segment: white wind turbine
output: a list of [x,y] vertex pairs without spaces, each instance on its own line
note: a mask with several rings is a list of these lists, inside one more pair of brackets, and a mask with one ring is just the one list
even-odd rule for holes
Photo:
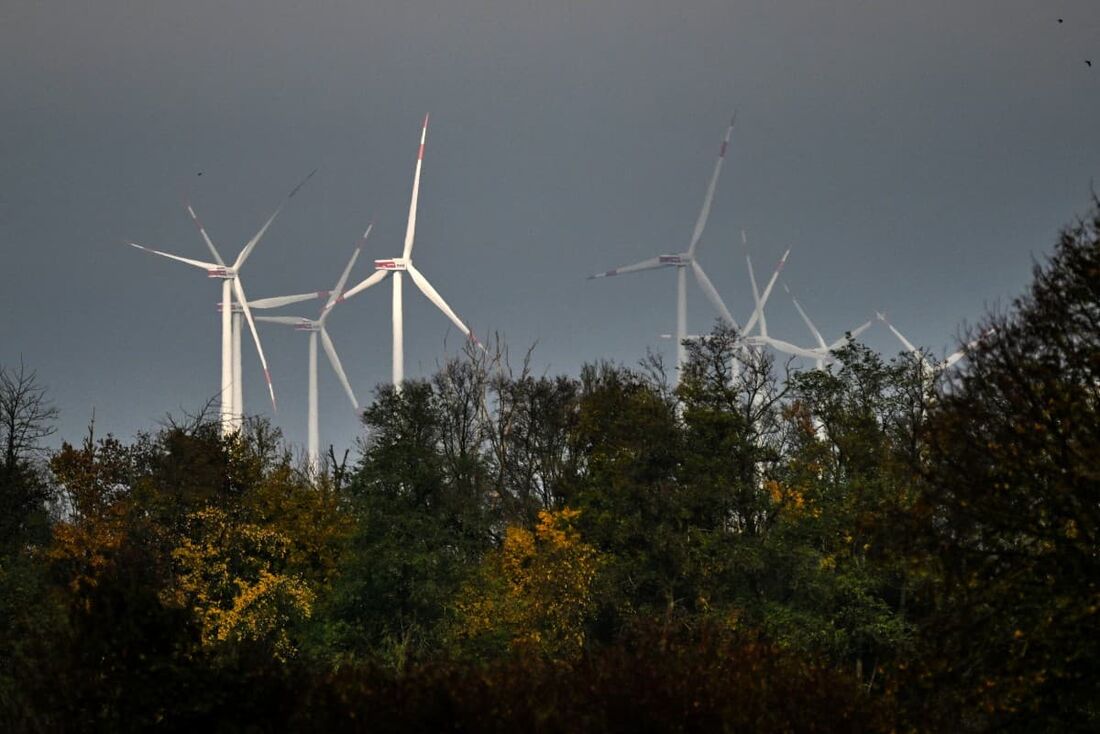
[[677,313],[676,330],[677,352],[677,383],[687,358],[684,342],[687,338],[686,293],[686,274],[689,267],[703,292],[724,320],[737,329],[737,324],[696,258],[695,252],[704,231],[735,120],[734,115],[725,134],[694,230],[687,250],[677,254],[667,254],[590,276],[589,280],[648,270],[672,267],[677,268]]
[[[232,305],[232,359],[233,393],[232,401],[233,413],[232,419],[235,429],[239,429],[243,424],[244,409],[243,394],[241,341],[243,309],[239,302],[234,301]],[[327,298],[330,291],[317,291],[317,292],[278,297],[249,300],[249,306],[252,311],[272,309],[309,300]],[[218,310],[221,310],[222,304],[218,303]]]
[[379,283],[392,273],[393,277],[392,308],[392,373],[394,386],[400,389],[404,375],[403,336],[403,273],[407,272],[420,291],[470,339],[477,343],[476,337],[449,306],[419,270],[413,265],[412,256],[415,234],[420,178],[424,154],[428,119],[427,114],[423,122],[403,250],[401,257],[375,260],[374,264],[376,272],[337,298],[328,308],[337,302],[345,300]]
[[133,242],[126,243],[136,248],[190,265],[207,271],[208,277],[222,279],[222,296],[221,319],[222,333],[221,382],[219,391],[220,403],[220,421],[223,434],[228,435],[239,427],[237,403],[239,375],[234,376],[234,342],[239,346],[239,329],[237,340],[233,337],[232,318],[235,297],[248,324],[260,359],[273,408],[277,408],[270,374],[246,296],[239,277],[239,271],[260,240],[288,202],[315,173],[316,169],[295,186],[275,211],[241,250],[231,266],[227,266],[190,204],[185,206],[215,260],[213,263],[186,258],[146,247]]
[[914,345],[900,333],[888,319],[884,313],[876,312],[876,317],[885,324],[909,353],[919,360],[924,374],[928,377],[932,377],[953,366],[986,337],[993,333],[992,329],[985,332],[972,341],[965,344],[962,348],[947,356],[944,360],[934,363],[929,361],[925,353]]
[[[764,342],[758,341],[762,337],[767,337],[767,328],[764,316],[764,307],[781,272],[790,253],[790,249],[787,249],[778,262],[762,295],[757,291],[754,272],[750,257],[746,253],[746,260],[754,294],[754,309],[744,328],[739,330],[738,337],[751,344]],[[694,334],[684,337],[688,340],[695,340],[706,337]],[[672,334],[660,334],[661,338],[666,339],[674,338]],[[759,330],[757,336],[753,338],[752,331],[755,327]],[[745,243],[745,234],[742,230],[742,239]],[[736,363],[733,369],[737,369]]]
[[816,369],[824,369],[825,364],[832,360],[831,353],[845,345],[856,338],[872,325],[872,321],[868,321],[852,330],[840,338],[831,343],[826,343],[822,335],[813,323],[800,303],[791,293],[787,285],[783,284],[784,290],[791,296],[795,307],[817,342],[817,347],[806,348],[800,347],[785,341],[767,337],[765,342],[781,353],[815,360]]
[[[309,368],[307,454],[310,466],[315,472],[320,470],[318,400],[317,343],[319,337],[331,365],[354,408],[359,410],[359,404],[340,361],[331,338],[325,327],[325,322],[331,313],[333,304],[338,300],[353,267],[372,230],[372,225],[367,228],[335,286],[329,295],[319,317],[315,319],[301,317],[259,316],[255,320],[292,326],[298,330],[309,332]],[[267,299],[274,301],[282,299]],[[291,296],[284,299],[297,297]]]

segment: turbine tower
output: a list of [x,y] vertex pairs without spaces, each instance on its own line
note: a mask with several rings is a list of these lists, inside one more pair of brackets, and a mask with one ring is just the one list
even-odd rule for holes
[[[234,390],[233,397],[233,423],[236,429],[240,429],[243,425],[244,407],[243,396],[241,341],[243,310],[239,302],[234,301],[232,305],[232,369]],[[309,300],[328,298],[330,291],[325,290],[308,293],[279,297],[250,300],[248,305],[252,311],[276,308]],[[219,301],[217,307],[220,313],[222,305]]]
[[265,233],[289,201],[315,173],[315,169],[295,186],[275,211],[241,250],[231,266],[227,266],[206,231],[190,203],[186,203],[187,210],[214,259],[213,263],[186,258],[157,250],[132,242],[126,243],[136,248],[190,265],[207,271],[208,277],[222,279],[222,300],[221,317],[222,335],[221,380],[219,392],[220,404],[220,422],[223,435],[229,435],[238,428],[236,401],[238,379],[234,380],[234,362],[233,353],[234,339],[232,326],[234,297],[248,323],[260,359],[273,408],[277,408],[269,370],[239,275],[239,271]]
[[708,299],[726,322],[737,329],[737,324],[696,258],[695,252],[704,231],[735,121],[736,114],[731,120],[720,147],[719,154],[687,250],[676,254],[661,255],[633,264],[589,276],[589,280],[648,270],[673,267],[677,268],[677,309],[676,328],[677,350],[677,382],[679,382],[686,358],[684,341],[687,337],[686,294],[687,267],[691,269],[698,284]]
[[328,308],[337,302],[345,300],[379,283],[389,275],[393,274],[392,311],[392,377],[394,386],[399,390],[404,377],[403,332],[403,275],[406,271],[420,291],[470,339],[479,344],[475,336],[449,306],[421,272],[413,265],[412,256],[415,234],[420,180],[429,117],[426,115],[423,121],[403,250],[401,257],[375,260],[374,265],[376,272],[337,298]]
[[371,231],[372,225],[367,228],[334,288],[329,295],[319,317],[315,319],[301,317],[257,316],[256,321],[284,324],[309,333],[309,374],[308,397],[307,454],[309,464],[314,472],[320,472],[318,398],[317,342],[319,336],[332,368],[340,381],[354,408],[358,410],[359,404],[340,361],[331,338],[325,328],[325,323],[332,311],[331,307],[338,300],[353,267]]

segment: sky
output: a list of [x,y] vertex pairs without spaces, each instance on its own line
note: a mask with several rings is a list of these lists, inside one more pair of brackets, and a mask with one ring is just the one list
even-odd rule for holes
[[[675,329],[675,277],[671,269],[587,282],[594,272],[686,249],[727,121],[736,109],[737,125],[698,256],[737,319],[746,321],[752,305],[740,234],[743,228],[762,279],[787,247],[793,250],[782,277],[829,339],[884,310],[907,338],[940,353],[953,348],[962,327],[1020,294],[1062,227],[1087,211],[1100,160],[1100,6],[1093,0],[852,0],[817,1],[646,0],[303,1],[271,0],[70,3],[6,0],[0,6],[0,363],[34,368],[61,413],[56,440],[80,441],[94,409],[97,431],[125,437],[202,405],[216,393],[220,372],[219,283],[197,270],[133,250],[126,239],[199,260],[208,255],[182,204],[189,198],[225,257],[233,257],[299,179],[316,167],[319,171],[290,203],[241,271],[250,298],[331,288],[369,221],[376,226],[351,282],[370,275],[372,259],[400,255],[421,119],[431,112],[414,255],[417,266],[477,334],[500,334],[517,357],[532,346],[536,372],[576,374],[585,362],[606,358],[633,365],[653,348],[673,362],[674,349],[658,337]],[[388,283],[342,304],[327,323],[361,403],[390,375],[390,287]],[[295,445],[305,441],[307,338],[289,328],[261,328],[280,406],[273,416],[251,344],[244,356],[245,410],[269,415]],[[448,321],[407,283],[405,291],[406,376],[425,377],[463,343]],[[360,430],[356,415],[322,355],[320,383],[321,443],[348,447]],[[771,335],[808,346],[812,340],[780,289],[767,311]],[[717,314],[689,283],[689,330],[707,330]],[[901,347],[877,324],[863,339],[888,355]],[[280,312],[313,317],[316,304]]]

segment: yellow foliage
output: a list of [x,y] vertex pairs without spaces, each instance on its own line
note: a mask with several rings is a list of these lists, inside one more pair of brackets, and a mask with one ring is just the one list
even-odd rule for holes
[[176,568],[176,588],[166,601],[190,607],[199,621],[204,647],[232,641],[269,641],[277,658],[284,659],[295,652],[287,631],[292,622],[311,617],[314,593],[300,577],[282,572],[291,548],[290,539],[273,529],[253,524],[234,522],[221,510],[208,508],[191,515],[188,520],[188,531],[171,554]]
[[105,512],[102,516],[59,522],[52,528],[52,541],[47,551],[47,557],[61,568],[69,579],[68,585],[72,592],[78,593],[83,589],[96,586],[98,577],[110,566],[113,553],[119,549],[125,537],[124,525],[119,514],[112,509]]
[[534,649],[555,657],[568,657],[579,653],[584,643],[584,625],[593,610],[592,586],[599,566],[598,552],[583,541],[574,523],[581,513],[568,507],[555,512],[541,511],[534,531],[516,526],[507,527],[502,547],[487,557],[477,580],[462,590],[456,605],[461,621],[459,637],[474,638],[496,634],[506,634],[512,647]]
[[803,489],[793,486],[784,485],[774,480],[769,480],[764,484],[773,504],[778,507],[781,513],[795,518],[807,515],[815,518],[821,516],[821,508],[814,505],[812,501],[808,500]]

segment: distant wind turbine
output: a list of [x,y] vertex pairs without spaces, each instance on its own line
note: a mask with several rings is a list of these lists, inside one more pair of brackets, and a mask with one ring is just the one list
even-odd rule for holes
[[393,277],[392,308],[392,376],[394,386],[400,389],[404,378],[403,329],[403,273],[407,272],[420,291],[468,338],[479,344],[476,338],[419,270],[413,265],[412,256],[415,234],[420,180],[429,117],[426,115],[423,122],[403,250],[401,257],[375,260],[374,264],[376,272],[337,298],[336,302],[346,300],[379,283],[392,273]]
[[924,351],[915,346],[889,321],[884,313],[876,312],[876,317],[885,324],[909,353],[919,360],[924,375],[930,378],[953,366],[964,357],[984,339],[993,333],[993,329],[988,330],[955,352],[947,356],[944,360],[934,363],[930,361]]
[[257,321],[282,324],[292,326],[298,330],[309,332],[309,375],[308,398],[307,454],[310,467],[316,472],[320,470],[318,396],[317,343],[319,336],[330,363],[354,408],[358,410],[359,404],[340,361],[331,338],[325,327],[325,323],[332,311],[332,307],[339,298],[354,265],[371,232],[373,224],[367,228],[335,286],[321,311],[319,318],[311,319],[302,317],[256,316]]
[[223,434],[228,435],[239,428],[239,411],[236,406],[239,378],[235,379],[234,374],[232,315],[234,296],[248,324],[262,365],[273,409],[277,409],[270,373],[239,275],[239,271],[265,233],[289,201],[315,173],[315,169],[295,186],[275,211],[241,250],[231,266],[227,266],[206,231],[190,203],[186,203],[187,210],[214,259],[213,263],[186,258],[157,250],[132,242],[126,242],[133,247],[205,270],[210,278],[222,279],[222,303],[221,314],[222,334],[221,383],[219,391],[220,403],[220,421]]
[[609,277],[648,270],[673,267],[677,268],[677,312],[676,327],[677,357],[676,370],[679,383],[687,356],[684,342],[687,337],[686,292],[686,273],[689,266],[700,288],[723,319],[734,328],[738,326],[712,283],[697,260],[695,253],[704,231],[735,121],[734,115],[725,134],[694,230],[687,250],[676,254],[665,254],[633,264],[589,276],[589,279]]
[[[241,342],[243,309],[239,303],[234,301],[232,308],[233,313],[232,330],[232,369],[234,390],[233,394],[234,424],[238,429],[243,423],[244,410],[241,353]],[[324,290],[288,296],[249,300],[249,306],[252,311],[272,309],[305,301],[328,298],[330,291]],[[221,310],[221,302],[217,309]]]
[[768,337],[767,341],[770,346],[778,351],[793,356],[799,356],[815,360],[815,365],[818,370],[824,369],[825,364],[832,360],[832,352],[841,348],[856,338],[873,324],[870,320],[850,331],[840,338],[831,343],[826,343],[821,333],[813,323],[802,306],[784,282],[783,288],[792,298],[793,303],[804,322],[817,342],[817,347],[807,348],[798,347],[788,342]]

